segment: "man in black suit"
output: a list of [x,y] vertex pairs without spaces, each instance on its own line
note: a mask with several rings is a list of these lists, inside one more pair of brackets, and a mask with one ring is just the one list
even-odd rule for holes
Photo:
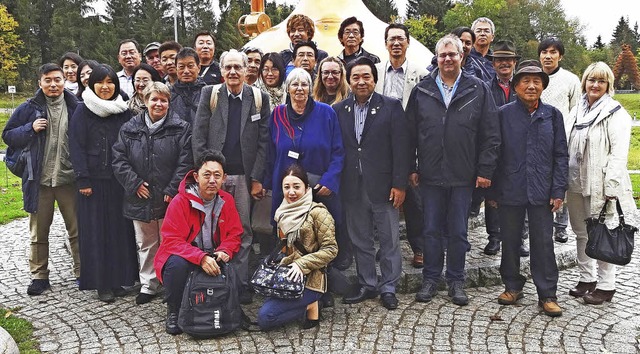
[[[399,209],[403,202],[408,181],[409,167],[409,132],[401,102],[397,99],[386,97],[374,92],[378,76],[374,63],[369,58],[361,57],[351,62],[347,68],[347,79],[354,94],[333,106],[339,118],[345,152],[345,160],[341,182],[348,232],[352,240],[360,288],[359,293],[343,298],[344,303],[358,303],[377,296],[379,292],[383,306],[390,310],[398,308],[398,301],[395,295],[396,284],[401,275],[402,265],[399,241]],[[381,276],[379,281],[376,273],[374,239],[373,230],[375,226],[380,245],[380,262]]]

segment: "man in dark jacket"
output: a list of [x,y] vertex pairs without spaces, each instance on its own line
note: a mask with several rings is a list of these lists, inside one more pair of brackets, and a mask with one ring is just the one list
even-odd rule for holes
[[476,37],[473,47],[467,60],[472,62],[476,69],[476,73],[480,75],[481,80],[488,83],[492,80],[496,73],[494,69],[491,61],[488,55],[492,53],[490,47],[495,35],[495,26],[492,20],[486,17],[480,17],[474,21],[471,27]]
[[[312,41],[315,33],[315,24],[313,20],[307,16],[302,14],[293,14],[287,22],[287,33],[291,41],[288,49],[283,49],[280,53],[284,62],[286,71],[286,76],[294,67],[294,61],[295,57],[293,52],[295,45],[301,42],[305,42]],[[317,48],[317,54],[315,57],[317,64],[329,55],[327,52]]]
[[558,306],[556,294],[558,277],[558,270],[554,253],[553,234],[553,212],[561,208],[567,187],[568,169],[568,152],[562,114],[554,107],[544,103],[540,99],[543,89],[547,87],[549,79],[538,61],[528,60],[521,63],[513,80],[512,87],[517,93],[518,99],[500,108],[500,121],[502,136],[501,156],[496,174],[495,194],[500,210],[500,219],[503,248],[500,271],[506,289],[498,298],[499,304],[512,305],[524,296],[522,291],[526,278],[520,274],[520,258],[518,252],[521,241],[521,233],[526,213],[528,214],[530,231],[531,269],[533,280],[537,290],[540,305],[546,315],[554,317],[562,315],[562,309]]
[[340,25],[338,32],[338,39],[344,48],[338,56],[341,59],[345,62],[345,65],[354,60],[360,57],[365,57],[371,60],[375,64],[380,63],[380,58],[376,55],[368,52],[361,46],[364,41],[364,31],[363,22],[352,16],[344,20]]
[[198,54],[200,65],[200,70],[199,77],[208,85],[220,84],[223,80],[219,63],[214,60],[215,48],[215,40],[212,34],[207,31],[201,31],[195,35],[193,46]]
[[417,153],[419,171],[415,166],[410,177],[412,185],[420,185],[425,223],[424,236],[424,263],[422,288],[416,295],[416,301],[429,302],[436,293],[443,267],[445,250],[447,254],[446,278],[453,303],[466,306],[468,299],[463,289],[466,252],[470,249],[467,237],[467,224],[468,212],[474,187],[489,188],[495,170],[500,142],[500,133],[496,108],[487,85],[471,75],[462,75],[461,64],[463,53],[462,43],[458,37],[450,34],[440,39],[437,44],[438,68],[412,89],[407,108],[411,137],[411,151]]
[[70,119],[77,105],[77,100],[73,94],[64,89],[64,78],[62,69],[55,64],[45,64],[39,68],[39,89],[35,95],[17,108],[5,126],[2,137],[9,149],[22,150],[27,154],[27,164],[22,175],[22,185],[24,208],[30,215],[29,225],[31,242],[29,262],[33,280],[26,291],[30,295],[39,295],[50,288],[48,264],[49,248],[49,230],[53,217],[56,202],[63,217],[68,234],[71,254],[74,262],[74,274],[77,279],[80,275],[80,263],[75,199],[76,195],[75,178],[69,156],[68,128]]
[[170,103],[172,111],[190,124],[192,125],[196,114],[202,88],[207,85],[198,75],[200,69],[199,60],[196,51],[191,48],[187,47],[180,50],[176,56],[175,63],[177,74],[177,81],[174,85],[170,87],[171,95],[171,99]]
[[[347,67],[347,77],[353,94],[345,100],[334,105],[340,124],[345,152],[345,158],[341,181],[348,231],[353,244],[359,282],[361,287],[359,293],[344,298],[343,303],[358,303],[376,296],[379,292],[384,307],[390,310],[398,308],[398,301],[395,296],[396,284],[402,273],[402,262],[399,243],[399,209],[404,200],[409,171],[409,152],[408,127],[400,101],[373,92],[378,78],[375,64],[366,57],[354,59]],[[381,277],[379,281],[376,273],[373,231],[375,225],[380,243],[380,263]]]

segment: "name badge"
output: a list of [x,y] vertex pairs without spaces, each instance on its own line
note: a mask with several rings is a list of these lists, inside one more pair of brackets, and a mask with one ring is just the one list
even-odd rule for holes
[[251,116],[251,121],[253,122],[257,121],[261,119],[261,115],[259,114],[255,114]]
[[288,157],[292,158],[297,160],[299,157],[299,153],[295,152],[290,150],[288,153]]

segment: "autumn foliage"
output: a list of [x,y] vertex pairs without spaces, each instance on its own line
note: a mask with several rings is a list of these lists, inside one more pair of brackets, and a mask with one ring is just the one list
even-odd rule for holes
[[640,89],[640,71],[639,71],[636,59],[633,54],[629,45],[623,43],[622,48],[622,52],[618,55],[613,71],[615,80],[614,84],[616,88],[628,88],[628,84],[632,84],[635,89]]

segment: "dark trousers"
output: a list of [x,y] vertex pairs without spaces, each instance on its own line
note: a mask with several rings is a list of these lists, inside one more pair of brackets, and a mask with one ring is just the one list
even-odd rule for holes
[[170,308],[178,310],[180,307],[186,282],[191,271],[195,269],[196,265],[177,255],[171,255],[167,260],[163,268],[163,285],[165,289],[165,300]]
[[422,204],[419,188],[409,186],[406,190],[406,196],[403,205],[403,211],[406,225],[407,239],[413,252],[416,253],[423,253],[423,230],[424,222]]
[[553,215],[548,205],[536,206],[532,205],[518,206],[500,205],[500,214],[502,242],[502,250],[500,270],[502,280],[505,285],[506,289],[519,291],[523,289],[526,278],[520,274],[520,246],[522,242],[521,234],[525,218],[525,213],[528,213],[529,223],[530,253],[530,264],[532,277],[540,300],[555,299],[558,279],[558,270],[554,253],[553,232]]
[[[486,231],[488,235],[488,241],[496,240],[494,241],[500,241],[500,225],[499,212],[497,208],[493,208],[489,206],[485,203],[485,221]],[[471,213],[477,215],[481,204],[485,199],[486,188],[474,188],[473,195],[471,205]]]
[[467,239],[467,228],[468,214],[472,196],[473,187],[441,187],[422,184],[421,190],[424,214],[424,259],[423,280],[438,284],[443,269],[445,248],[447,256],[447,267],[445,275],[447,282],[464,281],[464,273],[466,254],[470,249],[470,245]]
[[301,298],[291,299],[267,298],[265,302],[258,312],[257,321],[261,330],[268,330],[277,328],[304,318],[307,306],[319,300],[323,294],[309,289],[305,289]]

